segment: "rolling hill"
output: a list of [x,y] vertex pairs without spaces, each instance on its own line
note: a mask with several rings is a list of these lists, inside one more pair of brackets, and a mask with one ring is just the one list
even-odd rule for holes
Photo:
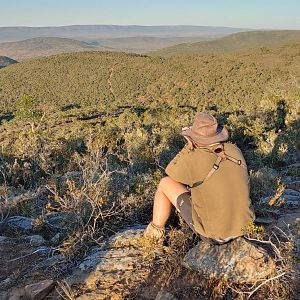
[[98,40],[90,41],[91,44],[106,47],[120,51],[138,53],[145,53],[156,50],[182,43],[191,43],[206,40],[206,41],[211,39],[214,37],[163,37],[141,36],[135,36],[131,37],[124,37],[108,39],[102,39]]
[[122,106],[159,107],[163,105],[186,105],[202,108],[210,104],[217,103],[219,110],[238,110],[244,104],[244,110],[256,110],[264,100],[277,99],[277,95],[285,95],[286,99],[294,99],[299,93],[298,85],[295,84],[295,78],[299,78],[300,62],[299,56],[300,50],[300,44],[270,49],[263,48],[238,54],[224,54],[216,56],[203,56],[195,55],[165,58],[133,54],[106,52],[83,52],[62,54],[49,57],[29,60],[0,70],[0,101],[2,110],[12,109],[17,100],[25,94],[32,95],[36,97],[49,108],[56,110],[66,105],[95,106],[105,108]]
[[211,41],[206,41],[195,43],[187,43],[173,46],[150,53],[153,55],[165,56],[187,54],[213,54],[230,52],[237,51],[241,51],[253,48],[278,46],[290,43],[300,42],[300,30],[282,30],[278,31],[257,31],[243,32],[237,33]]
[[119,51],[139,53],[143,53],[173,45],[185,42],[195,42],[203,40],[203,38],[191,37],[169,37],[169,38],[141,36],[142,37],[129,37],[108,39],[92,40],[87,42],[64,38],[46,37],[35,38],[16,42],[0,43],[0,54],[12,57],[19,60],[62,53],[69,52],[92,51],[90,50],[101,51]]
[[42,56],[46,56],[60,53],[69,52],[89,51],[94,50],[112,50],[107,47],[95,46],[85,42],[70,39],[62,38],[46,37],[48,38],[35,38],[22,41],[18,42],[0,43],[0,54],[2,55],[11,57],[18,60],[35,57]]
[[17,63],[17,61],[8,57],[4,56],[0,56],[0,69],[5,67],[9,65]]

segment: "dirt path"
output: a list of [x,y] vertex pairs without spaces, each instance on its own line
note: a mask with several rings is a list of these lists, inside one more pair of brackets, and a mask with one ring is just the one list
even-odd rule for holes
[[116,98],[114,92],[112,85],[112,81],[111,80],[113,75],[114,69],[115,68],[111,68],[109,71],[109,76],[107,82],[108,87],[110,94],[112,98],[112,100],[116,100],[114,99]]

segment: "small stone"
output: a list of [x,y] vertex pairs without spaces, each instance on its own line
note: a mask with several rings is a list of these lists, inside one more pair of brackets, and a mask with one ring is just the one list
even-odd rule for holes
[[11,278],[9,277],[0,282],[0,289],[7,290],[14,284],[14,280]]
[[168,292],[164,291],[160,291],[157,295],[155,299],[156,300],[177,300],[177,298],[175,296]]
[[[25,293],[25,292],[24,288],[16,287],[12,287],[9,291],[9,298],[6,300],[17,300],[24,299]],[[0,299],[2,300],[1,297]]]
[[54,235],[50,240],[51,245],[56,246],[58,245],[61,239],[61,233],[58,233]]
[[265,204],[269,203],[269,201],[274,197],[272,196],[267,196],[262,198],[261,197],[260,202],[261,204]]
[[63,254],[59,254],[47,258],[41,262],[36,265],[36,267],[41,268],[47,269],[48,268],[53,268],[58,264],[62,263],[64,260],[64,256]]
[[283,177],[281,181],[286,185],[292,184],[294,182],[300,182],[300,177],[286,176],[284,177]]
[[9,300],[10,296],[8,291],[0,291],[0,299],[3,300]]
[[78,171],[71,171],[66,173],[61,177],[66,180],[70,180],[78,178],[82,176],[82,173]]
[[33,236],[29,236],[25,238],[25,241],[29,242],[31,246],[38,247],[44,245],[46,242],[44,238],[42,236],[38,235],[31,235]]
[[212,245],[207,243],[201,242],[189,251],[184,258],[183,263],[184,266],[190,269],[198,272],[206,278],[223,279],[228,280],[226,281],[242,284],[251,284],[259,280],[262,280],[273,273],[275,269],[275,263],[264,249],[250,242],[243,238],[237,238],[231,242],[221,245]]
[[300,192],[300,181],[294,181],[290,183],[289,183],[287,187],[287,188],[292,189],[296,191]]
[[298,206],[300,198],[300,193],[290,189],[288,189],[284,191],[284,192],[280,197],[284,202],[286,204],[290,206]]
[[11,239],[7,237],[3,236],[0,236],[0,244],[4,244],[10,242]]
[[293,225],[300,221],[300,212],[298,211],[292,213],[286,214],[280,217],[277,222],[277,226],[285,231],[291,225]]
[[268,217],[259,217],[255,219],[255,223],[263,224],[267,225],[272,224],[274,220],[272,218]]
[[291,196],[300,197],[300,192],[297,191],[293,189],[288,189],[290,188],[286,189],[285,189],[282,195],[283,197],[284,195]]
[[45,280],[34,284],[28,285],[25,288],[25,293],[27,297],[31,300],[40,300],[45,298],[50,292],[51,291],[55,284],[53,280]]
[[24,233],[28,233],[32,231],[33,227],[33,219],[27,217],[19,216],[12,216],[14,217],[10,217],[6,222],[6,225],[10,228],[14,230],[19,231]]
[[53,212],[55,213],[48,214],[46,217],[46,222],[52,227],[60,231],[64,231],[67,228],[74,228],[76,225],[76,219],[72,213],[64,212]]
[[41,254],[48,254],[52,251],[51,250],[49,247],[45,246],[42,246],[37,249],[35,251]]
[[[82,295],[78,297],[76,297],[76,300],[99,300],[114,299],[112,295],[108,296],[110,297],[108,298],[107,292],[99,290],[91,292],[88,293],[85,293]],[[114,298],[117,299],[121,299],[120,297],[118,298]]]

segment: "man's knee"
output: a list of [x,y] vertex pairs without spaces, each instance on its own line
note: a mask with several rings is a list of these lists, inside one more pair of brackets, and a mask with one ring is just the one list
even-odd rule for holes
[[171,184],[173,184],[171,183],[175,181],[168,176],[166,176],[161,179],[158,187],[161,189],[163,189]]

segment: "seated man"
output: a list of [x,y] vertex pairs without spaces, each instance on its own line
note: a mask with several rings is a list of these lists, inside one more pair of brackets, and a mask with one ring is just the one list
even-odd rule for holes
[[146,238],[163,241],[165,233],[165,226],[173,205],[194,232],[200,235],[204,241],[215,244],[222,244],[237,237],[242,236],[250,221],[254,220],[254,215],[249,196],[248,176],[246,164],[243,155],[237,146],[228,142],[228,132],[226,128],[219,125],[214,117],[206,113],[197,113],[193,125],[188,128],[184,128],[181,134],[189,141],[185,146],[169,164],[165,171],[168,176],[163,178],[159,184],[155,196],[153,210],[153,220],[147,227],[144,234]]

